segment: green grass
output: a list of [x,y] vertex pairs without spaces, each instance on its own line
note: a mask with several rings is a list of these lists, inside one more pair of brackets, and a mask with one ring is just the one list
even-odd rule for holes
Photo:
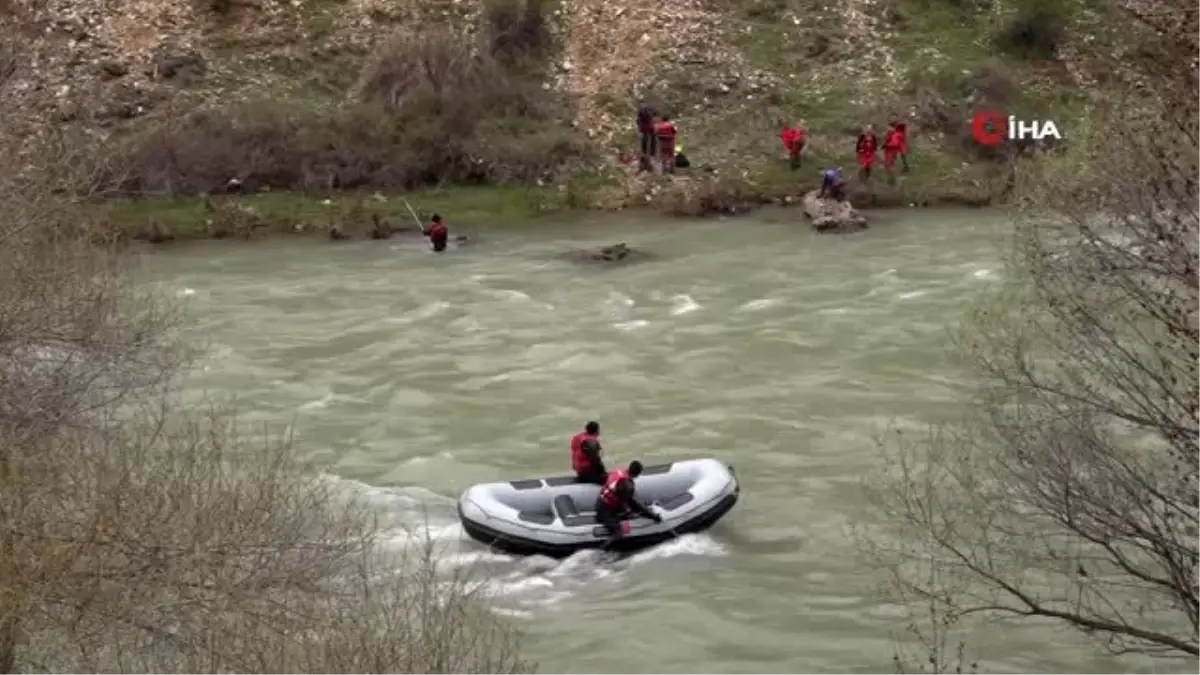
[[473,230],[501,227],[516,227],[536,222],[541,217],[570,210],[571,192],[554,187],[499,186],[495,187],[454,187],[396,194],[342,192],[327,196],[277,192],[212,198],[215,211],[200,196],[108,201],[99,207],[99,216],[118,231],[135,238],[158,238],[166,240],[195,240],[263,233],[325,233],[331,225],[336,225],[352,237],[364,235],[371,225],[371,215],[377,215],[395,227],[410,227],[415,223],[405,203],[409,203],[424,224],[434,212],[441,214],[452,227]]
[[991,19],[944,0],[897,0],[896,7],[900,19],[893,27],[889,44],[898,61],[915,70],[934,71],[946,69],[969,70],[983,62],[992,53],[989,46]]
[[[1011,13],[978,12],[955,0],[892,0],[876,24],[907,80],[885,93],[845,73],[840,67],[856,56],[844,39],[846,29],[835,9],[823,0],[752,0],[727,5],[723,26],[728,39],[754,68],[774,74],[779,85],[750,99],[745,92],[715,97],[699,111],[695,106],[707,96],[703,81],[668,70],[664,105],[680,118],[682,143],[695,164],[718,167],[722,181],[738,181],[745,172],[744,189],[765,201],[800,194],[817,186],[819,168],[839,164],[851,178],[856,172],[853,155],[854,134],[859,125],[905,109],[923,92],[936,91],[949,105],[966,106],[978,74],[986,69],[1001,72],[1015,85],[1008,111],[1026,119],[1055,120],[1069,138],[1072,120],[1082,119],[1088,95],[1042,65],[997,51],[993,37]],[[273,193],[227,199],[214,217],[235,219],[235,232],[247,218],[255,223],[248,231],[321,232],[335,223],[358,237],[374,213],[395,225],[412,224],[403,200],[406,196],[424,219],[437,210],[455,227],[474,229],[532,223],[544,214],[591,206],[598,191],[612,187],[614,172],[602,168],[574,174],[563,187],[453,187],[375,199],[374,195],[345,192],[327,196]],[[324,0],[307,6],[295,25],[310,38],[304,43],[270,45],[258,50],[229,39],[216,50],[212,85],[221,90],[250,86],[298,106],[323,108],[340,104],[360,72],[365,55],[326,47],[344,0]],[[977,203],[992,194],[1001,170],[965,154],[953,128],[930,131],[912,138],[911,171],[889,186],[880,171],[868,190],[852,185],[852,197],[866,205]],[[101,211],[123,231],[138,234],[154,229],[179,239],[213,238],[213,214],[198,197],[108,203]],[[789,171],[777,138],[780,122],[804,119],[811,135],[804,168]],[[628,114],[628,100],[621,95],[601,103],[616,114]],[[1092,17],[1070,31],[1101,30],[1106,25],[1101,17]],[[1081,0],[1011,0],[1015,3],[1077,4]],[[504,133],[524,139],[537,130],[515,129]],[[251,216],[229,204],[252,208]]]

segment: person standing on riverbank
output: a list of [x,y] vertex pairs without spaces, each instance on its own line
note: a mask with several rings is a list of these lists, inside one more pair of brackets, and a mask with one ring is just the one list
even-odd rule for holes
[[895,177],[893,169],[897,156],[901,159],[903,171],[907,172],[908,166],[906,157],[907,143],[905,125],[898,121],[891,121],[889,129],[885,136],[883,144],[883,164],[888,176],[888,182],[894,184]]
[[675,159],[675,146],[677,134],[677,128],[668,116],[664,115],[655,127],[656,138],[660,155],[661,169],[664,174],[674,173]]
[[877,158],[877,153],[879,146],[879,141],[872,125],[866,125],[857,139],[855,152],[859,168],[859,175],[863,182],[869,181],[873,166]]
[[639,158],[639,172],[653,172],[652,158],[656,155],[657,147],[655,135],[654,111],[643,101],[637,106],[636,121],[636,126],[639,138],[640,153]]
[[783,130],[780,133],[780,138],[787,153],[789,160],[789,165],[792,170],[799,168],[802,164],[802,155],[807,139],[807,133],[802,120],[796,122],[794,127],[789,126],[785,123]]
[[443,252],[446,248],[448,241],[448,228],[444,223],[439,214],[434,214],[431,219],[429,226],[426,230],[426,235],[429,237],[433,252]]

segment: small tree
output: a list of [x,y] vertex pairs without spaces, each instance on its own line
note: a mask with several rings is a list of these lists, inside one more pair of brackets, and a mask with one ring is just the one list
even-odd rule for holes
[[[1071,157],[1047,163],[1023,177],[1010,287],[975,314],[963,345],[983,375],[981,414],[961,429],[946,429],[919,443],[898,440],[877,503],[904,532],[899,544],[882,547],[899,590],[938,604],[954,618],[975,612],[1056,619],[1098,639],[1108,650],[1162,656],[1197,655],[1198,419],[1198,305],[1197,122],[1194,25],[1163,23],[1155,27],[1160,40],[1175,47],[1178,67],[1132,73],[1131,81],[1162,94],[1158,98],[1133,95],[1097,110],[1090,130],[1079,128]],[[940,574],[927,576],[931,560]]]

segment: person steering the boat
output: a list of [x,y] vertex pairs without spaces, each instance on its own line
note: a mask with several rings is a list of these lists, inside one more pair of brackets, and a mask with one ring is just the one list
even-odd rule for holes
[[600,455],[602,448],[599,442],[599,424],[593,420],[586,423],[584,431],[573,436],[570,441],[570,447],[572,468],[576,474],[576,483],[590,483],[603,486],[606,480],[607,473]]
[[622,524],[623,517],[630,512],[635,512],[657,523],[662,523],[662,517],[635,499],[635,487],[634,480],[642,473],[643,467],[640,461],[633,460],[626,469],[618,469],[609,473],[598,496],[595,509],[598,522],[606,528],[610,535],[609,544],[625,534]]

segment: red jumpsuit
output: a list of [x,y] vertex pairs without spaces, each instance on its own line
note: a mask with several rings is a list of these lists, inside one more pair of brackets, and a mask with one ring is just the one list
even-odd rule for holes
[[869,171],[876,160],[876,155],[878,148],[878,141],[877,136],[873,133],[863,133],[858,137],[856,145],[856,155],[859,167],[865,171]]
[[677,134],[677,130],[674,124],[668,120],[664,120],[659,122],[656,128],[656,133],[663,171],[670,172],[674,170],[675,158],[676,153],[675,144]]

